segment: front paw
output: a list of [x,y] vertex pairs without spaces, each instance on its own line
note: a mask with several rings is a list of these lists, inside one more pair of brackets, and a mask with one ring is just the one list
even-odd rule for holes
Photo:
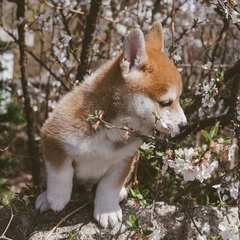
[[46,191],[42,193],[38,196],[38,197],[36,201],[35,206],[36,209],[42,211],[40,212],[46,211],[51,208],[47,200],[47,191]]
[[100,203],[95,201],[94,213],[94,217],[96,221],[97,220],[103,228],[113,227],[115,226],[117,222],[121,222],[122,220],[122,210],[120,207],[118,203],[112,204],[114,203],[109,203],[106,201],[100,202]]
[[70,200],[70,196],[66,195],[63,194],[63,195],[51,193],[48,193],[47,196],[47,200],[49,204],[51,209],[54,211],[61,211],[67,204]]
[[42,212],[51,209],[54,211],[61,211],[67,204],[70,200],[70,197],[66,195],[61,195],[52,193],[48,193],[47,190],[39,195],[36,201],[35,208],[41,211]]

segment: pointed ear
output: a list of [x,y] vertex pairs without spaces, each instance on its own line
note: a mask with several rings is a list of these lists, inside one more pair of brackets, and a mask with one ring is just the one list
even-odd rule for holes
[[128,36],[126,37],[124,42],[123,45],[123,59],[121,63],[121,67],[123,72],[127,73],[131,72],[132,69],[134,69],[138,68],[147,57],[145,45],[145,39],[143,33],[140,29],[134,29],[134,30],[130,32]]
[[164,52],[164,37],[163,30],[162,26],[160,22],[156,22],[150,30],[146,37],[146,45],[147,45],[152,48],[156,49],[156,50]]

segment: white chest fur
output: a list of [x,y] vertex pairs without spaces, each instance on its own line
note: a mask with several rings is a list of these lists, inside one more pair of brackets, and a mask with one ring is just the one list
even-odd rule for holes
[[97,133],[92,137],[85,138],[87,137],[81,135],[69,136],[65,139],[64,143],[64,147],[67,154],[70,160],[74,161],[75,165],[75,175],[80,179],[84,181],[89,181],[94,183],[98,181],[111,167],[117,164],[127,158],[132,157],[136,151],[136,149],[141,143],[141,139],[134,136],[134,133],[127,141],[123,137],[124,131],[115,129],[106,130],[108,129],[104,128]]

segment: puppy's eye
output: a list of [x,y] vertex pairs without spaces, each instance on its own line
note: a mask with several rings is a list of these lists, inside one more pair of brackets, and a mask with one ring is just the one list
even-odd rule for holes
[[166,100],[168,101],[163,101],[159,102],[160,106],[165,107],[171,106],[172,102],[171,100]]

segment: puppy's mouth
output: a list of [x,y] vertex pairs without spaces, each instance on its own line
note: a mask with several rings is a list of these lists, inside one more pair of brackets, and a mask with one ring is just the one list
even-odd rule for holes
[[154,133],[156,140],[164,141],[168,141],[167,140],[169,136],[169,134],[161,131],[161,133],[159,130],[155,130],[155,135]]
[[164,132],[160,132],[159,130],[155,130],[155,136],[156,150],[160,152],[166,151],[166,150],[168,147],[169,140],[167,139],[171,136],[169,134]]
[[161,132],[159,134],[159,139],[163,141],[165,141],[167,138],[168,134]]

